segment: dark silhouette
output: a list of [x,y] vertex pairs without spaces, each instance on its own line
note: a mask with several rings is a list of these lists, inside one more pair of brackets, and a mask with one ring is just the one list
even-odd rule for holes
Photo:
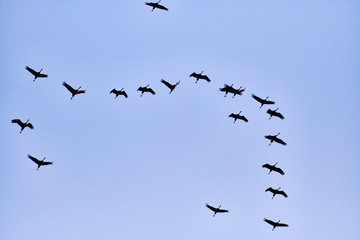
[[270,116],[269,119],[274,116],[279,118],[283,120],[284,118],[284,116],[280,113],[275,111],[279,110],[278,109],[278,108],[274,110],[268,109],[267,112]]
[[271,146],[271,143],[275,141],[276,142],[285,146],[288,144],[286,143],[281,139],[280,140],[277,136],[281,133],[276,134],[278,135],[269,135],[265,136],[265,138],[270,140],[269,146],[270,144]]
[[170,90],[169,94],[171,94],[174,89],[179,85],[180,81],[179,81],[174,85],[171,84],[163,79],[161,79],[161,82],[169,88]]
[[281,169],[277,167],[276,166],[278,162],[274,165],[265,164],[261,166],[264,168],[266,168],[270,170],[268,174],[269,174],[273,171],[280,173],[282,175],[284,175],[285,174],[282,169]]
[[233,84],[230,86],[226,84],[225,83],[223,88],[220,88],[218,89],[222,92],[226,92],[225,93],[224,97],[226,97],[228,93],[230,93],[234,94],[233,97],[234,99],[235,95],[242,95],[242,92],[244,92],[246,88],[239,87],[241,88],[237,89],[236,89],[232,87],[233,85]]
[[29,119],[24,123],[19,119],[14,119],[10,122],[15,123],[17,123],[21,128],[20,134],[21,132],[22,134],[22,132],[26,127],[30,127],[28,128],[32,129],[34,128],[32,124],[30,122],[29,124]]
[[234,124],[236,121],[237,120],[239,119],[244,121],[247,122],[248,122],[247,118],[242,115],[240,115],[240,113],[243,111],[240,111],[239,114],[237,114],[232,113],[228,116],[234,118]]
[[150,85],[148,85],[144,87],[139,87],[137,91],[141,91],[141,98],[143,96],[144,92],[149,92],[153,94],[153,95],[157,94],[150,88],[147,87]]
[[123,88],[120,90],[119,91],[114,88],[115,89],[111,90],[110,94],[113,93],[115,94],[115,99],[120,95],[122,95],[126,98],[128,98],[128,96],[126,92],[122,90],[124,89]]
[[266,100],[269,98],[267,96],[266,99],[262,99],[253,94],[252,93],[252,97],[261,104],[260,108],[265,104],[275,104],[275,102],[271,101]]
[[43,161],[47,158],[45,156],[43,160],[41,160],[41,161],[34,157],[28,154],[29,155],[27,155],[29,159],[30,159],[38,165],[38,168],[35,170],[37,170],[42,166],[47,165],[51,165],[54,163],[52,162],[47,162]]
[[213,211],[214,211],[213,217],[216,217],[214,216],[218,213],[223,213],[228,212],[228,210],[220,209],[221,205],[217,208],[214,207],[207,204],[206,203],[206,207]]
[[201,79],[208,81],[206,82],[208,82],[212,81],[205,75],[202,75],[203,71],[202,72],[198,74],[194,72],[189,76],[192,77],[196,78],[196,84],[200,78]]
[[284,191],[280,191],[280,186],[278,189],[274,189],[270,187],[266,189],[265,192],[269,191],[274,194],[273,195],[272,199],[273,199],[275,195],[279,194],[284,196],[286,198],[288,197],[286,193]]
[[73,99],[74,96],[78,94],[85,93],[86,90],[78,90],[82,87],[81,86],[77,89],[76,90],[74,89],[64,81],[63,83],[63,87],[64,85],[72,94],[71,100],[72,99]]
[[40,72],[44,69],[42,69],[38,72],[37,72],[31,68],[27,66],[25,67],[26,69],[27,70],[35,76],[33,77],[35,77],[33,81],[35,81],[38,77],[41,78],[47,78],[48,76],[49,75],[43,74]]
[[288,225],[284,223],[280,223],[280,220],[276,222],[274,222],[268,219],[264,218],[264,221],[273,226],[272,232],[276,227],[288,227]]
[[156,3],[150,2],[149,3],[145,2],[145,4],[152,7],[152,11],[156,8],[163,10],[169,11],[168,10],[168,8],[164,7],[165,6],[158,4],[162,1],[160,0]]

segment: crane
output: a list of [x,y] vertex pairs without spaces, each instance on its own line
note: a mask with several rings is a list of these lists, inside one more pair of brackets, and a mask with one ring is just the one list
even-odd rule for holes
[[14,119],[10,122],[15,123],[17,123],[21,128],[20,134],[21,132],[22,134],[22,132],[26,127],[30,127],[28,128],[32,129],[34,128],[32,124],[30,122],[29,124],[29,119],[24,123],[19,119]]
[[253,94],[252,93],[252,97],[261,104],[260,108],[265,104],[275,104],[275,102],[267,100],[268,98],[267,96],[266,99],[262,99],[259,97]]
[[149,2],[145,2],[145,4],[152,7],[152,11],[156,8],[163,10],[169,11],[168,10],[168,8],[164,7],[165,6],[158,4],[162,1],[160,0],[159,1],[155,3],[151,2],[147,3]]
[[284,116],[280,113],[275,111],[279,110],[278,109],[278,108],[274,110],[268,109],[267,112],[270,116],[269,119],[274,116],[279,118],[283,120],[284,118]]
[[121,90],[117,90],[114,88],[115,89],[111,90],[110,94],[113,93],[115,94],[115,99],[120,95],[122,95],[126,98],[128,98],[128,96],[126,92],[122,90],[124,89],[122,88]]
[[275,165],[265,164],[261,166],[264,168],[265,168],[269,169],[269,173],[267,174],[269,174],[273,171],[280,173],[282,175],[284,175],[285,174],[281,168],[276,167],[276,166],[278,163],[277,161]]
[[140,91],[141,93],[141,98],[143,96],[144,92],[149,92],[153,94],[153,95],[157,94],[152,90],[154,89],[148,88],[149,84],[147,86],[143,87],[139,87],[137,91]]
[[221,205],[217,208],[213,207],[213,206],[206,204],[206,207],[213,211],[214,212],[213,216],[214,218],[216,214],[219,213],[223,213],[228,212],[228,210],[222,209],[220,209]]
[[245,116],[241,115],[240,114],[242,111],[240,111],[239,114],[237,114],[232,113],[228,116],[234,118],[234,124],[236,121],[237,120],[239,119],[244,121],[247,122],[248,122],[248,120]]
[[278,195],[282,195],[286,198],[288,197],[286,193],[285,192],[281,190],[280,192],[280,188],[282,187],[277,188],[279,189],[274,189],[270,187],[266,189],[265,192],[269,192],[268,191],[272,193],[273,194],[272,199],[273,199],[275,195],[280,194]]
[[81,86],[77,89],[76,90],[73,88],[68,84],[64,81],[63,83],[63,87],[64,86],[70,91],[72,95],[71,99],[73,99],[74,96],[78,94],[85,93],[86,90],[80,90]]
[[280,220],[276,222],[273,221],[268,219],[264,218],[264,221],[273,226],[272,232],[276,227],[288,227],[288,224],[282,223],[280,223]]
[[38,159],[34,157],[29,154],[27,155],[29,159],[30,159],[38,165],[37,169],[35,170],[37,170],[42,166],[48,165],[52,165],[54,163],[52,162],[47,162],[43,161],[47,158],[45,157],[44,156],[43,160],[38,160]]
[[34,81],[38,78],[47,78],[48,76],[47,74],[43,74],[40,72],[44,69],[42,69],[38,72],[37,72],[33,69],[27,66],[26,65],[25,69],[34,75],[35,78],[32,80]]
[[161,79],[161,82],[170,89],[169,95],[170,94],[171,94],[174,89],[180,84],[180,81],[179,81],[174,85],[171,84],[163,79]]
[[288,144],[286,143],[281,139],[277,137],[280,133],[279,133],[275,135],[268,135],[264,137],[269,140],[270,140],[269,146],[270,144],[271,146],[271,143],[275,141],[276,142],[285,146]]
[[243,88],[242,90],[242,86],[238,89],[233,88],[233,84],[230,86],[226,84],[225,83],[223,88],[219,88],[219,91],[224,92],[225,92],[224,98],[225,97],[226,97],[228,93],[230,93],[234,94],[233,97],[234,99],[235,95],[241,95],[242,95],[242,94],[245,90],[247,88]]
[[202,75],[203,71],[200,71],[202,72],[198,74],[194,72],[191,74],[190,73],[190,77],[192,77],[196,78],[196,84],[200,78],[201,79],[208,81],[206,82],[209,82],[211,81],[208,77],[207,75]]

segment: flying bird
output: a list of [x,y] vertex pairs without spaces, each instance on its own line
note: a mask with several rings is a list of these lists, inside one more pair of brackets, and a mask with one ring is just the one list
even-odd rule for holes
[[284,175],[285,174],[282,169],[281,169],[275,166],[279,163],[278,162],[274,165],[266,164],[262,165],[263,168],[265,168],[269,169],[269,173],[267,174],[269,174],[273,171],[280,173],[282,175]]
[[81,86],[77,89],[76,90],[69,85],[64,81],[63,83],[63,87],[64,86],[70,91],[72,95],[71,99],[73,99],[74,96],[78,94],[85,93],[86,90],[78,90],[82,87]]
[[38,160],[38,159],[34,157],[29,154],[27,155],[29,159],[30,159],[38,165],[37,169],[35,170],[37,170],[42,166],[47,165],[51,165],[54,163],[52,162],[47,162],[43,161],[47,158],[45,157],[44,156],[43,160]]
[[49,75],[43,74],[40,72],[44,69],[42,69],[38,72],[37,72],[31,68],[27,66],[24,68],[34,75],[34,77],[35,77],[33,81],[35,81],[38,77],[41,78],[47,78],[48,76]]
[[163,79],[161,79],[161,82],[165,85],[170,89],[170,93],[168,94],[171,94],[174,89],[180,84],[180,81],[179,81],[174,85],[171,84]]
[[151,2],[147,3],[149,2],[145,2],[145,4],[152,7],[152,11],[156,8],[163,10],[169,11],[168,10],[168,8],[164,7],[165,6],[158,4],[162,1],[160,0],[159,1],[155,3]]
[[141,98],[143,96],[144,92],[149,92],[153,94],[153,95],[157,94],[152,90],[154,89],[148,88],[149,84],[147,86],[143,87],[139,87],[137,91],[140,91],[141,93]]
[[252,93],[252,97],[261,104],[260,108],[265,104],[275,104],[275,102],[271,101],[266,100],[269,98],[267,96],[266,99],[262,99],[253,94]]
[[226,97],[228,93],[234,94],[233,97],[234,99],[235,95],[242,95],[242,92],[244,92],[246,88],[243,88],[242,90],[242,86],[238,89],[233,88],[233,84],[230,86],[226,84],[225,83],[223,88],[219,88],[219,89],[221,92],[225,92],[224,98],[225,97]]
[[269,146],[270,144],[271,146],[271,143],[275,141],[276,142],[285,146],[288,144],[286,143],[281,139],[280,140],[277,136],[281,133],[279,133],[275,135],[268,135],[264,137],[269,140],[270,140]]
[[222,209],[220,209],[221,205],[217,208],[213,207],[213,206],[206,204],[206,207],[213,211],[214,212],[213,216],[214,218],[216,214],[219,213],[223,213],[228,212],[228,210]]
[[288,225],[284,223],[280,223],[280,220],[276,222],[274,222],[268,219],[264,218],[264,221],[273,226],[272,232],[276,227],[288,227]]
[[282,195],[286,198],[288,197],[286,193],[283,191],[281,190],[280,192],[280,186],[278,189],[274,189],[270,187],[266,189],[265,192],[268,192],[269,191],[273,194],[272,199],[273,199],[275,195],[280,194],[278,195]]
[[232,113],[228,116],[234,118],[234,124],[236,121],[237,120],[239,119],[244,121],[247,122],[248,122],[248,120],[245,116],[241,115],[240,114],[242,111],[240,111],[239,114],[237,114]]
[[128,98],[128,96],[126,92],[122,90],[124,89],[122,88],[121,90],[117,90],[114,88],[115,89],[111,90],[110,94],[113,93],[115,94],[115,99],[120,95],[122,95],[126,98]]
[[202,72],[198,74],[194,72],[189,76],[192,77],[196,78],[196,84],[200,78],[201,79],[208,81],[206,82],[209,82],[211,81],[208,77],[207,75],[202,75],[203,71]]
[[15,123],[17,123],[21,128],[20,134],[21,132],[22,134],[22,132],[26,127],[30,127],[28,128],[32,129],[34,128],[32,124],[30,122],[29,124],[29,119],[24,123],[19,119],[14,119],[10,122]]
[[269,119],[274,116],[279,118],[283,120],[284,118],[284,116],[280,113],[275,111],[279,110],[278,109],[278,108],[274,110],[268,109],[267,112],[270,116]]

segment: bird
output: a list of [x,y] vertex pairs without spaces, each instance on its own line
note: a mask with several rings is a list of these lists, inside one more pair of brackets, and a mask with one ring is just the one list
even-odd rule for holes
[[273,226],[272,232],[276,227],[288,227],[288,224],[282,223],[280,223],[280,220],[276,222],[274,222],[268,219],[264,218],[264,221]]
[[206,204],[206,207],[213,211],[214,211],[213,217],[216,217],[214,216],[218,213],[223,213],[228,212],[228,210],[222,209],[220,209],[221,205],[217,208],[213,207],[213,206]]
[[269,119],[271,119],[271,117],[275,116],[283,120],[284,118],[284,116],[280,113],[275,111],[279,110],[278,109],[278,108],[274,110],[268,109],[267,112],[270,116]]
[[241,115],[240,114],[242,111],[240,111],[239,114],[237,114],[232,113],[228,116],[234,118],[234,124],[236,121],[237,120],[239,119],[244,121],[247,122],[248,122],[248,120],[245,116]]
[[233,84],[230,86],[226,84],[225,83],[223,88],[219,88],[219,91],[224,92],[225,92],[224,98],[225,97],[226,97],[228,93],[230,93],[234,94],[233,97],[234,99],[235,95],[242,95],[242,92],[244,92],[246,88],[243,88],[242,90],[242,86],[238,89],[232,88]]
[[179,81],[174,85],[171,84],[163,79],[161,79],[161,82],[169,88],[170,90],[169,94],[171,94],[174,89],[180,84],[180,81]]
[[119,91],[114,88],[115,89],[111,90],[110,94],[113,93],[115,94],[115,99],[120,95],[122,95],[126,98],[128,98],[128,96],[126,92],[122,90],[124,89],[123,88],[120,90]]
[[34,157],[29,154],[27,155],[29,159],[30,159],[38,165],[37,169],[35,170],[37,170],[42,166],[47,165],[51,165],[54,163],[52,162],[47,162],[43,161],[47,158],[45,157],[44,156],[43,160],[38,160],[38,159]]
[[273,171],[280,173],[282,175],[284,175],[285,174],[282,169],[281,169],[275,166],[279,163],[277,161],[275,165],[265,164],[261,166],[264,168],[265,168],[269,169],[269,173],[267,174],[269,174]]
[[277,136],[281,133],[279,133],[275,135],[268,135],[264,137],[269,140],[270,140],[269,146],[270,145],[272,145],[270,144],[274,141],[285,146],[288,144],[286,143],[281,139],[280,140]]
[[37,72],[31,68],[27,66],[24,68],[34,75],[35,78],[32,80],[35,81],[38,77],[41,78],[47,78],[48,76],[47,74],[43,74],[40,72],[44,69],[42,69],[38,72]]
[[30,122],[29,124],[29,119],[24,123],[19,119],[14,119],[10,122],[15,123],[17,123],[21,128],[20,134],[21,132],[22,134],[22,132],[26,127],[30,127],[28,128],[32,129],[34,128],[32,124]]
[[74,96],[78,94],[85,93],[86,90],[78,90],[82,87],[81,86],[77,89],[76,90],[74,89],[64,81],[63,83],[63,87],[64,85],[72,94],[71,100],[72,99],[73,99]]
[[252,93],[252,97],[261,104],[260,108],[265,104],[275,104],[275,102],[271,101],[266,100],[269,98],[267,96],[266,99],[262,99],[253,94]]
[[160,0],[159,1],[155,3],[151,2],[147,3],[149,2],[145,2],[145,4],[152,7],[152,11],[156,8],[163,10],[168,11],[168,8],[164,7],[165,6],[158,4],[162,1]]
[[191,74],[190,73],[190,77],[192,77],[196,78],[196,84],[200,78],[201,79],[208,81],[206,82],[209,82],[211,81],[208,77],[207,75],[202,75],[203,71],[202,72],[198,74],[194,72]]
[[280,192],[280,186],[278,189],[274,189],[270,187],[266,189],[265,192],[271,191],[269,192],[273,193],[273,195],[272,199],[273,199],[275,195],[279,194],[284,196],[286,198],[288,197],[286,193],[283,191],[281,190]]
[[143,87],[139,87],[137,91],[141,91],[141,98],[143,96],[144,92],[149,92],[153,94],[153,95],[157,94],[152,90],[154,89],[148,88],[149,84],[147,86]]

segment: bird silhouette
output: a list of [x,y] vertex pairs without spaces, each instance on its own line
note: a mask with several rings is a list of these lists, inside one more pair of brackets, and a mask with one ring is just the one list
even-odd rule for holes
[[37,169],[35,170],[37,170],[42,166],[47,165],[51,165],[54,163],[52,162],[47,162],[43,161],[47,158],[45,157],[44,156],[43,160],[38,160],[38,159],[34,157],[29,154],[27,155],[29,159],[30,159],[38,165]]
[[266,99],[262,99],[257,96],[253,94],[252,93],[252,97],[261,104],[260,108],[265,104],[275,104],[275,102],[271,101],[266,100],[269,98],[267,96]]
[[180,81],[179,81],[174,85],[171,84],[163,79],[161,79],[161,82],[170,89],[169,95],[170,94],[171,94],[174,89],[180,84]]
[[149,2],[145,2],[145,4],[152,7],[152,11],[156,8],[163,10],[169,11],[168,10],[168,8],[164,7],[165,6],[158,4],[162,1],[160,0],[159,1],[155,3],[151,2],[147,3]]
[[22,132],[26,127],[30,127],[28,128],[32,129],[34,128],[32,124],[30,122],[29,124],[29,119],[24,123],[19,119],[14,119],[10,122],[15,123],[17,123],[21,128],[20,134],[21,132],[22,134]]
[[207,75],[202,75],[203,71],[202,72],[198,74],[194,72],[191,74],[190,73],[190,77],[192,77],[196,78],[196,84],[200,78],[201,79],[208,81],[206,82],[209,82],[211,81],[208,77]]
[[264,137],[269,140],[270,140],[269,146],[270,145],[271,145],[272,142],[276,142],[285,146],[288,144],[286,143],[281,139],[280,140],[277,136],[281,133],[279,133],[275,135],[268,135]]
[[272,232],[276,227],[288,227],[288,224],[282,223],[280,223],[280,220],[277,222],[272,221],[268,219],[264,218],[264,221],[273,226]]
[[153,89],[147,87],[150,85],[148,85],[144,87],[139,87],[137,91],[140,91],[141,93],[141,98],[145,92],[148,92],[153,94],[153,95],[157,94],[153,91]]
[[213,216],[214,218],[216,214],[219,213],[223,213],[228,212],[228,210],[222,209],[220,209],[221,205],[217,208],[213,207],[213,206],[206,204],[206,207],[213,211],[214,212]]
[[232,113],[228,116],[234,118],[234,124],[236,121],[237,120],[239,119],[244,121],[247,122],[248,122],[248,120],[245,116],[241,115],[240,114],[242,111],[240,111],[239,114],[237,114]]
[[270,187],[266,189],[265,192],[269,192],[268,191],[272,193],[273,194],[272,199],[273,199],[275,195],[280,194],[278,195],[282,195],[286,198],[288,197],[286,193],[283,191],[281,190],[280,192],[280,186],[278,189],[274,189]]
[[116,90],[115,88],[109,92],[111,93],[109,94],[114,93],[115,95],[115,99],[120,95],[122,95],[126,98],[128,98],[128,96],[126,92],[122,90],[124,89],[123,88],[120,90]]
[[245,90],[247,88],[243,88],[242,90],[242,86],[238,89],[233,88],[233,84],[230,86],[226,84],[225,83],[223,88],[219,88],[219,91],[224,92],[225,92],[225,93],[224,97],[226,97],[228,93],[232,93],[234,99],[235,95],[242,95],[242,94]]
[[81,86],[77,89],[76,90],[73,88],[68,84],[64,81],[63,83],[63,87],[64,86],[70,91],[72,95],[71,99],[73,99],[74,96],[78,94],[85,93],[86,90],[78,90],[82,87]]
[[274,116],[279,118],[283,120],[284,118],[284,116],[280,113],[275,111],[279,110],[278,109],[278,108],[274,110],[268,109],[267,112],[270,116],[269,119]]
[[263,168],[265,168],[269,169],[269,173],[267,174],[269,174],[273,171],[280,173],[282,175],[284,175],[285,174],[282,169],[281,169],[275,166],[279,163],[278,162],[274,165],[266,164],[262,165]]
[[34,81],[38,78],[47,78],[48,76],[47,74],[43,74],[40,72],[44,69],[42,69],[38,72],[37,72],[33,69],[27,66],[24,68],[34,75],[35,78],[32,80]]

